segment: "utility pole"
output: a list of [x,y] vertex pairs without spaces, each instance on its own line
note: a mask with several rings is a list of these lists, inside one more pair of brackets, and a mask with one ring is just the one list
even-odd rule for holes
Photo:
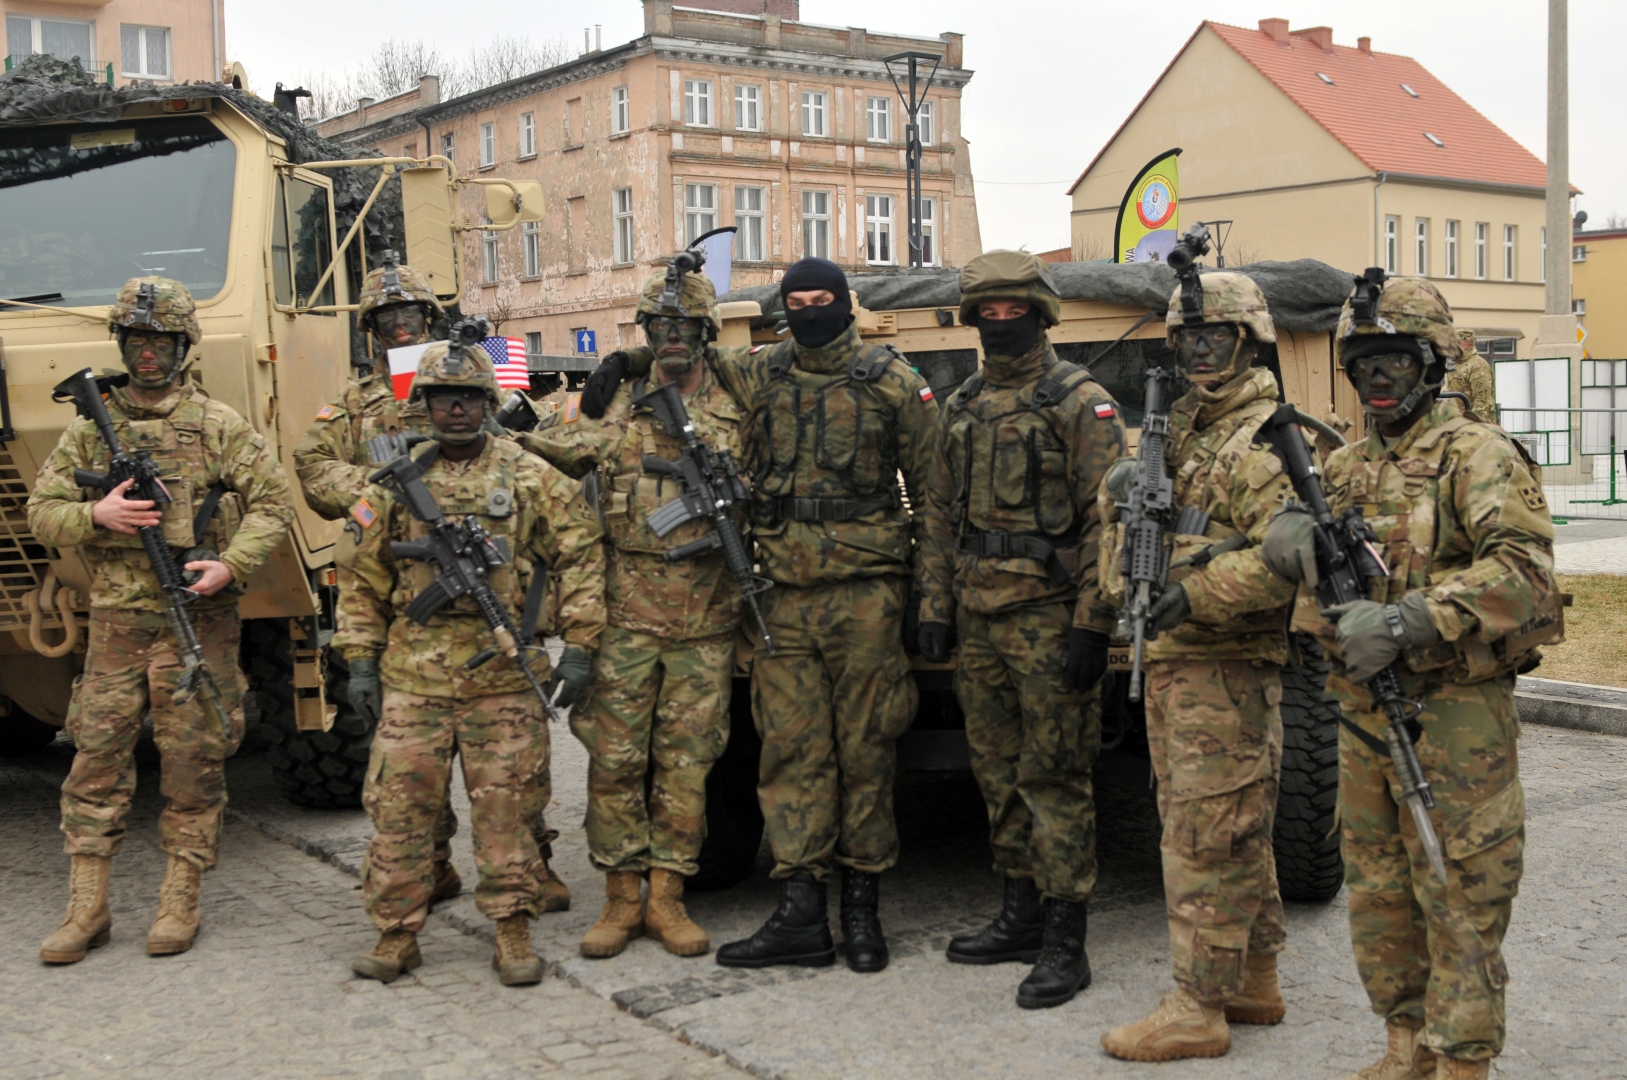
[[1545,316],[1571,315],[1570,295],[1571,221],[1568,173],[1568,49],[1567,0],[1549,0],[1547,92],[1547,136],[1546,207]]
[[[908,218],[908,237],[909,267],[919,267],[924,264],[921,211],[921,143],[919,137],[918,114],[924,95],[931,84],[942,59],[940,55],[907,51],[885,57],[883,61],[895,85],[906,114],[906,199]],[[907,90],[900,80],[900,73],[893,68],[894,62],[907,66]],[[923,82],[918,79],[919,67],[929,60],[933,66]]]

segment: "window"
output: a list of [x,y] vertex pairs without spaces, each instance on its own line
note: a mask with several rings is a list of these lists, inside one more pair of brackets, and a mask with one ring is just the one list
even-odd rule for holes
[[867,98],[866,112],[867,122],[867,141],[886,142],[890,140],[890,99],[886,97],[871,96]]
[[495,165],[496,158],[495,151],[495,122],[488,122],[480,125],[480,168],[489,168]]
[[802,132],[804,136],[824,137],[827,133],[826,112],[826,96],[824,92],[806,91],[801,94]]
[[629,88],[625,86],[619,86],[612,89],[611,106],[611,128],[612,134],[623,134],[630,130],[630,115]]
[[524,222],[521,227],[523,276],[529,278],[540,277],[540,223],[535,221]]
[[734,90],[735,112],[735,126],[738,130],[749,131],[762,131],[760,86],[746,84],[736,84]]
[[1587,248],[1583,245],[1573,245],[1572,252],[1572,261],[1576,263],[1585,262],[1587,258]]
[[891,264],[895,261],[892,243],[892,197],[885,195],[866,195],[866,262],[873,264]]
[[481,237],[482,259],[482,284],[492,285],[497,283],[499,270],[498,249],[498,233],[493,230],[487,229],[482,231]]
[[923,266],[933,266],[938,265],[939,256],[936,241],[936,200],[931,198],[922,198],[919,203],[920,207],[921,241],[921,261]]
[[535,117],[532,111],[521,114],[519,121],[519,138],[520,158],[534,157],[536,153],[535,122]]
[[1428,276],[1429,219],[1417,218],[1415,224],[1414,274],[1418,276]]
[[1319,71],[1315,73],[1318,79],[1322,81],[1327,85],[1335,85],[1334,80],[1325,73]]
[[1445,224],[1445,277],[1454,278],[1458,276],[1458,254],[1459,222],[1455,220],[1447,220]]
[[717,228],[717,186],[712,184],[692,183],[685,185],[685,243],[693,243],[694,239]]
[[1489,234],[1489,223],[1477,223],[1475,225],[1475,279],[1484,280],[1489,276],[1489,254],[1488,250]]
[[1384,225],[1383,261],[1386,272],[1392,274],[1399,274],[1399,217],[1392,215],[1386,215]]
[[802,223],[803,257],[830,258],[830,193],[825,191],[802,191]]
[[573,274],[585,273],[587,269],[586,252],[588,228],[586,218],[586,197],[579,196],[566,199],[566,231],[568,272]]
[[1504,225],[1503,230],[1503,278],[1507,281],[1515,281],[1517,276],[1516,255],[1516,225]]
[[7,14],[6,19],[7,41],[7,55],[13,62],[29,55],[44,53],[64,59],[78,58],[87,70],[93,70],[97,67],[92,38],[92,23],[86,21],[50,19]]
[[455,165],[455,135],[451,132],[443,133],[440,140],[440,154]]
[[1435,146],[1439,148],[1444,148],[1445,144],[1442,139],[1430,132],[1424,132],[1426,139]]
[[740,261],[759,262],[764,260],[764,188],[755,186],[741,186],[735,188],[735,223],[738,228],[735,257]]
[[712,117],[712,84],[707,80],[684,79],[684,102],[685,124],[693,126],[711,126],[713,122]]
[[917,116],[918,139],[921,145],[925,146],[934,145],[935,137],[935,112],[933,103],[929,101],[922,101],[919,106]]
[[329,197],[327,189],[294,176],[285,176],[275,193],[272,247],[274,290],[277,303],[297,307],[330,305],[334,303],[334,283],[330,276],[320,294],[313,294],[316,284],[326,273],[333,254],[333,242],[329,224]]
[[172,75],[170,63],[169,30],[165,28],[121,25],[121,70],[123,75],[130,78],[169,79]]
[[1572,300],[1571,305],[1571,311],[1574,316],[1586,316],[1586,303],[1585,299],[1577,298]]
[[1401,83],[1400,86],[1408,95],[1414,98],[1419,98],[1419,93],[1413,88],[1409,84]]
[[525,346],[528,362],[534,359],[540,359],[542,355],[542,335],[540,331],[528,331],[524,335]]
[[633,206],[633,197],[631,188],[613,189],[613,261],[618,264],[630,264],[635,260]]

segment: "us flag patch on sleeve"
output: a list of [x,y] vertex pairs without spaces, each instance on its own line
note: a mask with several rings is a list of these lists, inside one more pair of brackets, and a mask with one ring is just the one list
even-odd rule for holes
[[929,386],[924,386],[917,392],[923,402],[930,402],[934,400],[933,392]]
[[765,344],[759,344],[751,347],[749,350],[749,355],[755,355],[763,350],[767,347]]
[[316,413],[316,420],[329,420],[337,411],[333,405],[325,405]]
[[350,510],[351,516],[365,529],[370,527],[377,519],[378,514],[367,500],[364,498],[359,500]]
[[1094,406],[1094,413],[1097,419],[1105,419],[1113,417],[1115,414],[1114,406],[1110,403],[1099,403]]

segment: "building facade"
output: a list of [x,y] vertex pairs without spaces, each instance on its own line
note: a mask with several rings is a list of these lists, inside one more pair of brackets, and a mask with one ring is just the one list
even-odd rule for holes
[[[1573,235],[1572,276],[1572,305],[1579,325],[1587,331],[1583,344],[1588,358],[1627,361],[1627,227],[1575,231]],[[1627,387],[1627,370],[1623,370],[1621,384]],[[1627,407],[1627,394],[1623,394],[1622,407]]]
[[430,85],[316,124],[323,134],[394,155],[444,153],[464,172],[539,181],[547,201],[544,221],[512,231],[468,235],[464,267],[464,310],[498,316],[503,334],[524,338],[532,355],[577,355],[589,341],[599,354],[638,341],[633,311],[643,279],[694,238],[717,227],[737,226],[732,283],[737,288],[774,281],[796,259],[818,254],[855,271],[908,263],[904,152],[906,117],[882,57],[911,50],[943,57],[921,113],[924,255],[931,265],[959,265],[981,250],[968,149],[960,130],[960,96],[972,73],[962,66],[962,37],[912,38],[801,23],[795,0],[702,0],[683,8],[664,0],[644,0],[645,35],[626,44],[592,52],[560,66],[445,102],[427,103]]
[[223,69],[225,23],[224,0],[98,0],[89,3],[66,0],[0,0],[6,22],[6,68],[28,55],[46,53],[79,60],[86,69],[109,78],[115,86],[137,81],[175,82],[220,80]]

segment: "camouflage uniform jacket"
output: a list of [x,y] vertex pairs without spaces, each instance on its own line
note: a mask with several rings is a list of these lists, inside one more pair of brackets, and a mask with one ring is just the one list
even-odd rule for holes
[[[921,554],[924,593],[921,620],[952,623],[957,604],[976,614],[993,615],[1023,607],[1061,602],[1075,605],[1074,625],[1110,633],[1115,611],[1099,597],[1097,553],[1101,527],[1096,496],[1108,468],[1125,452],[1125,434],[1114,398],[1082,368],[1061,364],[1049,342],[1043,342],[996,382],[987,369],[969,378],[946,402],[923,514],[929,539]],[[993,534],[1005,534],[1027,545],[1027,553],[987,554]]]
[[[662,553],[706,537],[713,529],[706,519],[687,522],[660,538],[647,523],[648,515],[677,497],[682,486],[670,478],[644,473],[641,460],[646,455],[677,461],[682,451],[679,440],[669,435],[648,407],[633,408],[632,400],[642,389],[642,379],[624,383],[602,420],[585,419],[553,425],[521,436],[522,445],[571,477],[579,479],[598,467],[602,480],[599,509],[608,540],[606,600],[610,625],[673,640],[689,640],[730,632],[740,624],[740,593],[720,551],[707,553],[668,563]],[[741,459],[742,429],[739,407],[707,369],[697,390],[685,398],[686,409],[702,443]],[[736,524],[744,528],[744,514],[738,514]]]
[[[230,407],[209,397],[201,388],[185,383],[155,406],[137,405],[122,388],[112,390],[107,406],[122,446],[129,452],[150,451],[173,501],[162,508],[166,540],[177,553],[193,546],[194,517],[214,484],[224,488],[202,542],[217,552],[242,586],[284,540],[294,514],[287,477],[267,441]],[[40,473],[27,505],[29,526],[41,543],[59,547],[78,546],[92,574],[91,607],[136,611],[162,611],[166,605],[139,538],[94,526],[91,506],[102,494],[79,487],[72,478],[75,468],[105,473],[111,456],[92,421],[77,417],[68,425]],[[231,591],[196,601],[200,608],[236,607],[236,593]]]
[[1455,370],[1448,374],[1445,389],[1466,394],[1470,400],[1470,406],[1477,419],[1490,423],[1497,423],[1498,415],[1495,401],[1494,380],[1491,365],[1477,352],[1471,352],[1456,362]]
[[[422,480],[448,519],[473,514],[490,533],[505,540],[513,559],[490,573],[491,586],[518,625],[533,572],[541,565],[550,575],[543,612],[567,642],[592,651],[604,626],[604,560],[599,523],[570,480],[511,441],[488,437],[480,456],[463,464],[437,459]],[[389,542],[420,539],[429,529],[382,488],[374,486],[365,498],[376,507],[376,517],[363,533],[352,566],[356,587],[342,591],[340,628],[333,642],[347,659],[380,655],[380,676],[389,688],[428,696],[457,698],[529,692],[524,677],[501,655],[470,673],[461,665],[492,643],[491,632],[471,597],[465,595],[445,605],[422,627],[405,616],[404,610],[440,573],[434,562],[394,559]]]
[[[1422,698],[1445,683],[1472,683],[1530,667],[1535,659],[1533,647],[1557,640],[1562,629],[1560,597],[1553,574],[1553,526],[1542,488],[1522,450],[1498,427],[1462,417],[1456,401],[1438,403],[1388,450],[1378,431],[1329,455],[1325,483],[1334,514],[1356,505],[1372,528],[1391,571],[1390,579],[1374,582],[1371,599],[1393,604],[1409,591],[1423,590],[1441,642],[1427,648],[1406,650],[1403,682],[1410,696]],[[1332,646],[1332,627],[1324,622],[1317,629],[1325,645]]]
[[405,432],[432,435],[422,404],[397,401],[389,375],[374,374],[350,380],[340,398],[322,409],[293,453],[295,468],[309,506],[319,515],[330,520],[345,519],[355,503],[369,491],[368,477],[377,468],[368,453],[367,442],[376,435]]

